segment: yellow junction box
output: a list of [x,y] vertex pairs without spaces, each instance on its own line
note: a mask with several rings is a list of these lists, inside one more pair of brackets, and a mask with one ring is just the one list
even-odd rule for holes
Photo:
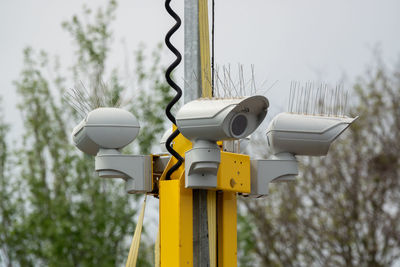
[[216,190],[229,191],[233,192],[246,193],[250,193],[251,189],[250,172],[250,157],[247,155],[225,152],[221,152],[221,162],[219,166],[218,174],[217,179],[217,186]]

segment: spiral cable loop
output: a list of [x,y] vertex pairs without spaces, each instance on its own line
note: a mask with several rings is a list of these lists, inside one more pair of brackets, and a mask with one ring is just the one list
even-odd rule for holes
[[[173,99],[169,102],[166,108],[166,114],[168,118],[172,123],[176,125],[176,120],[171,111],[172,107],[178,102],[182,95],[182,91],[180,87],[171,79],[171,74],[174,69],[178,66],[182,59],[180,52],[171,44],[170,39],[173,34],[178,30],[181,25],[181,20],[179,16],[174,12],[170,6],[171,0],[165,0],[165,7],[168,13],[175,19],[176,23],[167,33],[165,38],[165,42],[167,46],[170,50],[176,57],[175,61],[167,68],[165,76],[167,82],[177,93]],[[173,157],[177,159],[177,163],[168,170],[166,174],[166,180],[171,180],[171,174],[177,170],[182,164],[184,160],[171,146],[172,141],[181,133],[177,128],[168,138],[165,145],[168,151]]]

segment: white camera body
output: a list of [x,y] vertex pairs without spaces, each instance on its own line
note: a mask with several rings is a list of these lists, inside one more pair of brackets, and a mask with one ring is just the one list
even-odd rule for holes
[[176,118],[176,124],[182,135],[191,140],[193,144],[193,148],[185,153],[185,186],[188,188],[215,188],[217,185],[217,175],[220,162],[220,148],[215,141],[224,140],[234,140],[244,138],[254,132],[264,119],[267,113],[269,105],[268,99],[260,95],[233,99],[200,99],[192,101],[183,106],[178,112]]
[[95,161],[95,169],[99,176],[105,178],[121,178],[125,180],[125,188],[128,193],[137,193],[150,192],[152,188],[151,157],[138,155],[122,155],[120,150],[132,142],[138,135],[140,128],[139,122],[133,114],[125,110],[117,108],[99,108],[90,112],[84,120],[75,127],[72,133],[73,142],[77,148],[87,154],[96,156]]
[[212,141],[239,139],[246,137],[256,130],[267,114],[269,103],[266,97],[257,95],[255,96],[233,99],[207,99],[205,98],[192,101],[183,106],[177,114],[176,119],[177,125],[181,133],[187,138],[191,140],[202,139]]
[[275,155],[282,153],[289,153],[295,155],[322,156],[326,155],[332,142],[358,118],[306,115],[287,113],[280,113],[272,120],[267,131],[267,139],[270,150]]
[[97,155],[97,154],[101,148],[108,149],[120,149],[131,143],[138,135],[140,128],[139,122],[133,114],[125,110],[116,108],[99,108],[90,112],[85,119],[74,128],[72,133],[73,141],[76,147],[85,153],[91,155]]

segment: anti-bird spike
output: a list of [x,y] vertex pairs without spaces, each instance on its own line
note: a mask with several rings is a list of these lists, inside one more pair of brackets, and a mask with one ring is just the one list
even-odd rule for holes
[[[267,88],[263,90],[261,89],[267,85],[267,81],[263,81],[262,85],[257,85],[255,75],[255,68],[252,64],[251,66],[249,79],[245,80],[245,67],[241,64],[237,64],[237,72],[232,70],[230,65],[224,66],[217,65],[214,69],[214,94],[213,99],[228,99],[241,98],[241,97],[259,94],[260,95],[264,95],[279,81],[275,81]],[[190,86],[194,81],[188,81],[184,80],[185,86]],[[197,77],[196,73],[193,73],[193,76],[196,81],[199,81],[200,77]],[[211,81],[207,79],[206,82],[211,85]]]
[[63,99],[73,108],[80,117],[85,118],[89,112],[97,108],[104,107],[114,107],[118,108],[124,105],[133,99],[130,97],[126,97],[120,96],[118,100],[114,104],[111,98],[107,84],[102,81],[97,85],[100,87],[95,90],[88,90],[85,86],[81,80],[76,88],[71,88],[65,91],[63,95]]
[[296,81],[292,81],[290,85],[288,105],[288,112],[290,113],[319,116],[340,117],[345,117],[347,109],[348,93],[344,91],[342,84],[337,84],[334,88],[329,87],[327,83],[320,83],[318,87],[315,87],[313,82],[307,82],[303,85]]

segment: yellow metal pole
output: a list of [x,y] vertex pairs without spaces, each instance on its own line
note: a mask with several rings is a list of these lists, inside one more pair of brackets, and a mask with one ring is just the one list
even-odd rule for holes
[[218,206],[217,211],[218,209],[218,267],[237,267],[237,207],[236,192],[219,192],[217,200]]
[[216,224],[217,220],[216,201],[216,191],[211,191],[211,190],[207,192],[207,212],[208,222],[209,244],[209,251],[210,267],[216,267],[217,265],[217,228]]
[[192,212],[192,190],[184,188],[184,179],[177,180],[168,180],[160,181],[160,210],[161,254],[161,267],[168,267],[193,266],[193,243]]

